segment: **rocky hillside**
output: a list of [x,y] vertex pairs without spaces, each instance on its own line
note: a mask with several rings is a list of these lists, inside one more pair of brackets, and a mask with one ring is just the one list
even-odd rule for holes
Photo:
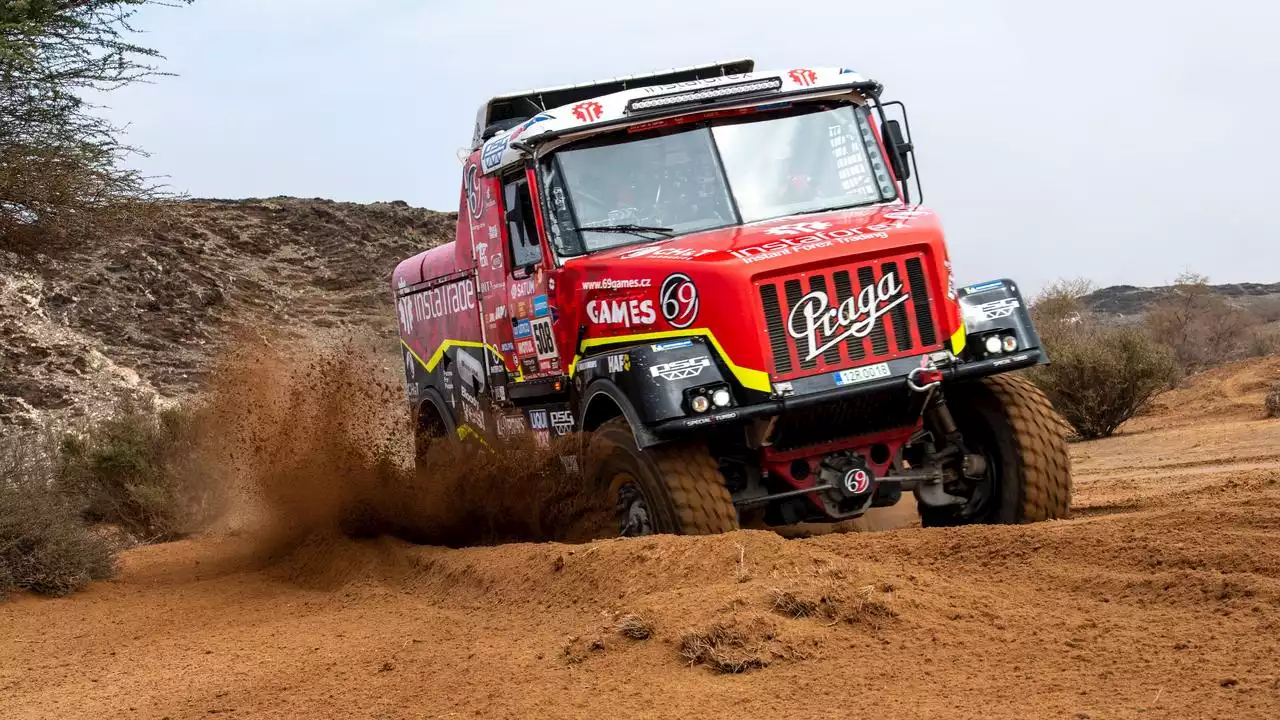
[[388,281],[395,264],[405,256],[452,238],[457,214],[428,211],[397,202],[366,205],[288,198],[236,201],[198,200],[174,203],[138,227],[104,240],[20,248],[8,247],[0,239],[0,426],[26,425],[41,417],[72,417],[94,412],[121,389],[129,388],[174,397],[196,388],[211,358],[235,329],[269,327],[304,332],[309,328],[363,325],[393,340],[395,319]]
[[[1094,312],[1124,318],[1133,318],[1142,316],[1160,299],[1173,293],[1173,288],[1169,286],[1143,287],[1127,285],[1117,285],[1098,290],[1084,297],[1085,306]],[[1231,304],[1247,309],[1260,308],[1264,305],[1280,305],[1280,283],[1239,283],[1208,286],[1211,290],[1227,299]]]

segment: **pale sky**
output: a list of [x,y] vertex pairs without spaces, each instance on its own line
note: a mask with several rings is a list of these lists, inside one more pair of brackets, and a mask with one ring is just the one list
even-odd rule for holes
[[1101,284],[1165,284],[1186,268],[1209,275],[1212,282],[1280,282],[1280,247],[1271,194],[1279,188],[1280,134],[1275,130],[1280,67],[1280,2],[1092,0],[1050,4],[1033,0],[915,0],[824,2],[800,0],[741,0],[723,4],[688,0],[499,2],[412,0],[199,0],[189,8],[149,8],[138,17],[142,43],[166,54],[163,69],[178,74],[108,95],[111,119],[130,124],[128,141],[152,153],[135,164],[195,197],[239,198],[290,195],[352,201],[401,200],[431,209],[456,210],[462,170],[456,153],[469,142],[477,108],[492,94],[750,56],[761,70],[843,65],[886,84],[886,97],[907,103],[925,198],[942,218],[960,284],[1010,276],[1031,292],[1056,277],[1086,276]]

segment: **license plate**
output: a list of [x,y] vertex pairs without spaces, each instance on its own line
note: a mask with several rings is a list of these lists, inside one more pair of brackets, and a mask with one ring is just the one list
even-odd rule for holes
[[832,374],[837,386],[843,386],[861,383],[876,379],[887,377],[891,375],[888,363],[879,363],[879,364],[844,370]]

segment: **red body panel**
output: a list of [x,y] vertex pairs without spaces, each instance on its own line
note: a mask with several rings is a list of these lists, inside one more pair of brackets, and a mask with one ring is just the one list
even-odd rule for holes
[[[851,367],[937,349],[960,328],[941,229],[931,211],[898,205],[806,215],[689,235],[665,241],[634,245],[569,260],[558,273],[556,301],[567,319],[563,329],[587,326],[587,346],[635,335],[680,335],[710,331],[733,365],[767,374],[775,381]],[[883,275],[881,265],[886,261],[903,263],[907,258],[919,262],[922,272],[915,290],[904,279],[900,282],[909,298],[902,305],[912,342],[909,349],[899,349],[892,314],[878,316],[875,326],[884,326],[889,351],[874,353],[871,336],[861,340],[866,349],[861,360],[843,351],[838,357],[822,355],[810,368],[801,368],[794,344],[790,349],[793,369],[779,373],[761,305],[760,286],[802,278],[805,293],[812,277],[871,265],[878,281]],[[696,288],[695,298],[661,297],[663,282],[682,275]],[[934,328],[932,342],[922,342],[918,316],[927,314]],[[785,316],[795,308],[783,298],[782,309]],[[927,297],[912,301],[922,289]],[[842,299],[832,292],[831,305]],[[871,310],[877,313],[887,302]]]

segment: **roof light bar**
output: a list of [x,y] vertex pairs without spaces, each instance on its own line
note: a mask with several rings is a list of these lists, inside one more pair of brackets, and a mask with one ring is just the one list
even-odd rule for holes
[[736,96],[778,91],[782,86],[782,80],[778,77],[710,87],[689,91],[634,99],[629,102],[625,110],[629,113],[687,104],[699,104]]

